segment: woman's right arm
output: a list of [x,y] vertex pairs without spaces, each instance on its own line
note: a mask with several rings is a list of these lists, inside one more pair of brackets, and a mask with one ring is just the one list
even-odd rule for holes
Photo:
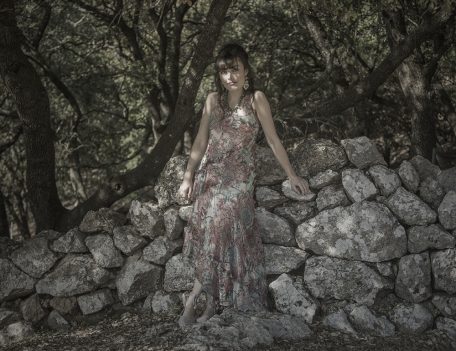
[[192,181],[195,171],[199,164],[206,150],[209,138],[209,118],[212,112],[212,111],[217,93],[213,92],[208,94],[203,110],[199,128],[197,135],[193,143],[190,153],[190,155],[186,170],[184,174],[184,181],[187,180]]

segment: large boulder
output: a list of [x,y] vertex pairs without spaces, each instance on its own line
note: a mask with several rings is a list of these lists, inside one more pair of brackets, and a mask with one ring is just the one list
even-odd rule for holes
[[336,257],[374,262],[384,261],[399,257],[405,254],[407,249],[407,241],[405,230],[398,222],[385,205],[376,202],[364,201],[355,203],[347,207],[340,207],[322,211],[316,216],[304,222],[297,227],[295,235],[299,248],[306,250],[310,250],[316,254]]
[[57,265],[54,269],[38,281],[35,287],[36,291],[40,294],[48,294],[54,296],[71,296],[88,292],[100,287],[104,286],[110,282],[113,278],[113,273],[97,265],[91,255],[87,254],[75,255],[77,254],[67,254]]
[[57,255],[48,248],[48,240],[44,237],[35,237],[24,242],[22,246],[10,254],[10,258],[13,263],[23,271],[34,278],[39,278],[53,266],[58,259]]
[[0,258],[0,301],[14,299],[18,297],[26,296],[30,294],[33,290],[35,282],[35,279],[20,270],[12,263],[7,259]]
[[307,259],[304,274],[304,281],[311,294],[316,297],[325,299],[332,298],[340,300],[351,300],[369,305],[373,305],[377,294],[384,289],[391,289],[394,285],[362,262],[328,257],[324,256],[314,256]]
[[347,156],[342,147],[329,140],[321,139],[316,140],[310,139],[303,139],[293,145],[288,146],[287,149],[292,164],[298,175],[305,177],[312,177],[321,172],[331,169],[336,171],[345,166],[348,162]]

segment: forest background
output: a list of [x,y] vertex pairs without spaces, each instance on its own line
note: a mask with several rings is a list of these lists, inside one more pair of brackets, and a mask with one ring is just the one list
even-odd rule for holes
[[[414,155],[422,155],[444,169],[456,165],[456,70],[455,1],[393,0],[372,1],[250,0],[1,0],[0,9],[0,235],[23,240],[44,229],[66,230],[79,223],[86,212],[131,200],[140,190],[150,192],[165,164],[172,156],[188,154],[197,130],[203,103],[208,93],[215,90],[213,60],[217,49],[226,42],[236,41],[246,48],[256,75],[256,87],[268,96],[277,132],[284,143],[295,138],[327,138],[337,143],[342,139],[364,135],[374,140],[389,166],[393,168]],[[264,135],[260,134],[258,144],[266,145]]]

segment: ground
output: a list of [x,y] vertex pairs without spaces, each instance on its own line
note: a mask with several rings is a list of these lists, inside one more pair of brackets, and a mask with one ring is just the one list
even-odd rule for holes
[[[98,351],[111,350],[172,350],[176,347],[180,350],[187,350],[185,346],[185,339],[188,332],[181,329],[177,323],[178,316],[160,316],[133,309],[120,311],[104,315],[99,315],[94,319],[86,318],[79,321],[77,325],[68,330],[56,331],[43,328],[36,330],[35,335],[23,341],[10,345],[8,351],[45,351],[90,350]],[[328,328],[318,323],[314,323],[310,327],[314,333],[312,337],[293,342],[277,340],[271,345],[265,346],[258,346],[252,351],[293,350],[310,350],[314,351],[345,350],[401,351],[422,350],[440,350],[445,351],[456,350],[445,333],[434,329],[418,335],[410,335],[399,333],[394,337],[375,337],[369,336],[358,338]],[[207,350],[220,350],[222,349],[208,347]]]

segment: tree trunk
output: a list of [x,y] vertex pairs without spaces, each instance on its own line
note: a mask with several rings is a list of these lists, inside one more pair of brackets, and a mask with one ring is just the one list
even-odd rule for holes
[[27,163],[26,172],[26,184],[30,200],[32,212],[36,221],[37,231],[54,227],[55,221],[64,209],[59,199],[56,186],[55,173],[55,156],[53,140],[53,133],[51,128],[48,96],[34,68],[27,59],[21,49],[21,44],[23,37],[17,26],[13,0],[5,0],[0,2],[0,74],[15,103],[18,114],[23,124]]
[[6,211],[5,200],[3,194],[0,189],[0,237],[10,237],[9,228],[9,224]]
[[[433,150],[436,141],[435,128],[435,118],[430,98],[431,90],[424,73],[424,67],[416,62],[415,55],[411,55],[397,68],[396,73],[410,113],[412,130],[411,131],[411,150],[412,156],[416,155],[420,155],[432,161]],[[383,14],[387,28],[388,42],[392,50],[407,34],[404,19],[402,12],[385,11]]]
[[205,28],[202,30],[194,50],[194,54],[181,87],[174,112],[167,126],[158,142],[151,153],[145,157],[144,161],[134,169],[124,174],[111,179],[86,201],[72,210],[62,215],[57,226],[57,230],[66,230],[79,223],[87,211],[109,206],[113,203],[131,192],[150,184],[159,176],[165,165],[175,151],[176,144],[180,141],[191,120],[194,109],[193,104],[205,70],[211,61],[216,42],[224,22],[225,15],[231,3],[231,0],[213,0],[206,18]]

